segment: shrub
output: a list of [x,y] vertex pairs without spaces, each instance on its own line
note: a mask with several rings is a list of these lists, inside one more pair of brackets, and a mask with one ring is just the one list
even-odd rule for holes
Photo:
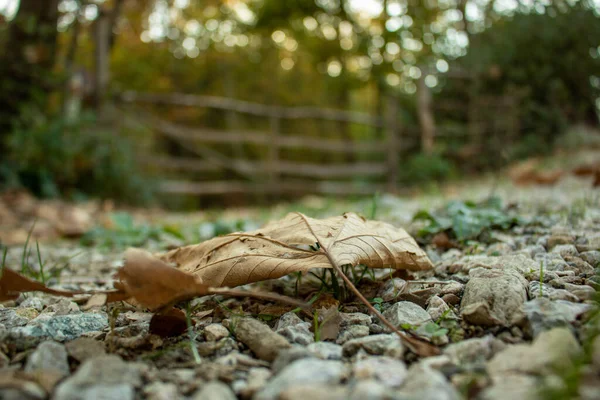
[[457,170],[452,161],[445,158],[439,153],[427,154],[419,153],[408,158],[401,171],[401,177],[408,182],[421,183],[428,182],[434,180],[438,181],[454,177],[457,175]]

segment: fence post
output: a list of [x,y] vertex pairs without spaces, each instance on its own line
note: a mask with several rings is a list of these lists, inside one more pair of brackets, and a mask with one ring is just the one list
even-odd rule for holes
[[396,192],[398,179],[399,143],[398,104],[398,99],[394,96],[388,96],[387,101],[387,106],[385,109],[384,127],[386,136],[387,148],[387,159],[388,175],[387,186],[388,192],[392,193]]
[[432,154],[434,147],[435,125],[432,108],[432,98],[431,93],[425,82],[426,71],[424,69],[423,72],[417,83],[417,106],[421,132],[421,148],[424,154]]
[[273,113],[270,117],[270,130],[269,135],[270,135],[268,147],[268,157],[267,168],[268,180],[270,188],[270,192],[276,195],[279,195],[278,182],[279,178],[278,174],[279,166],[279,138],[281,126],[281,118]]

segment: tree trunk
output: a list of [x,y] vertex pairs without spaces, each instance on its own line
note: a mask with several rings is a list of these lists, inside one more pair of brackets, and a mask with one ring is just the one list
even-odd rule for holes
[[47,92],[53,88],[52,78],[52,69],[55,62],[57,39],[58,0],[21,0],[19,9],[15,18],[11,23],[9,28],[6,42],[5,51],[0,57],[0,153],[5,151],[4,145],[7,136],[10,132],[16,118],[20,116],[25,106],[43,110],[46,106]]

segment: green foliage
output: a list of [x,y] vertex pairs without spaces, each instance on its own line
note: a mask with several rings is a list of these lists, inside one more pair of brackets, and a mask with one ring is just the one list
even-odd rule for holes
[[148,201],[151,195],[150,186],[136,166],[135,156],[136,152],[132,145],[124,138],[112,132],[98,130],[93,127],[95,123],[93,116],[87,116],[78,123],[70,124],[59,118],[46,118],[39,115],[32,114],[19,120],[7,140],[8,156],[0,165],[0,178],[8,182],[7,186],[21,186],[30,190],[36,195],[44,197],[78,197],[85,195],[126,200],[131,203],[142,203]]
[[454,177],[457,175],[457,170],[453,163],[439,153],[428,154],[419,153],[408,158],[407,162],[403,166],[400,172],[403,180],[419,184],[420,183],[435,181],[440,181]]
[[524,132],[534,133],[550,142],[565,129],[568,123],[583,122],[591,124],[599,123],[595,101],[600,95],[600,85],[590,83],[596,81],[600,67],[600,55],[597,50],[600,39],[600,16],[587,1],[581,1],[569,6],[563,3],[559,6],[548,6],[545,13],[518,13],[511,18],[504,18],[482,33],[471,37],[469,54],[458,62],[468,70],[477,72],[482,79],[480,91],[487,94],[518,93],[525,97],[520,101],[521,113],[520,124]]
[[420,238],[432,236],[440,232],[447,232],[460,241],[464,241],[477,238],[480,234],[486,230],[493,229],[508,229],[515,225],[523,222],[522,218],[511,212],[503,209],[500,198],[491,198],[481,203],[454,201],[448,203],[440,210],[432,212],[424,210],[419,211],[413,216],[413,220],[423,220],[427,222],[426,226],[419,230],[417,234]]
[[110,215],[111,224],[112,228],[107,228],[99,226],[95,227],[84,235],[81,240],[82,245],[89,246],[97,246],[105,248],[141,247],[151,240],[159,241],[165,232],[163,229],[145,224],[135,224],[131,215],[125,212],[120,212]]

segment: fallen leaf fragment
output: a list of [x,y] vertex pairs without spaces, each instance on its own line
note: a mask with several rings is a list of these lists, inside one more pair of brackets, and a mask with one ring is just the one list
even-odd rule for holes
[[51,289],[40,283],[25,277],[5,267],[0,278],[0,302],[17,299],[20,293],[27,292],[38,291],[54,295],[66,297],[73,297],[74,295],[83,293],[84,292],[70,291],[64,291]]
[[318,315],[320,334],[320,340],[334,340],[337,338],[340,331],[340,326],[342,319],[340,315],[339,311],[337,307],[333,307],[328,309],[323,308],[318,311]]
[[183,334],[187,329],[186,314],[181,310],[173,308],[163,313],[155,314],[150,321],[149,328],[149,332],[164,338],[167,337],[174,337]]

